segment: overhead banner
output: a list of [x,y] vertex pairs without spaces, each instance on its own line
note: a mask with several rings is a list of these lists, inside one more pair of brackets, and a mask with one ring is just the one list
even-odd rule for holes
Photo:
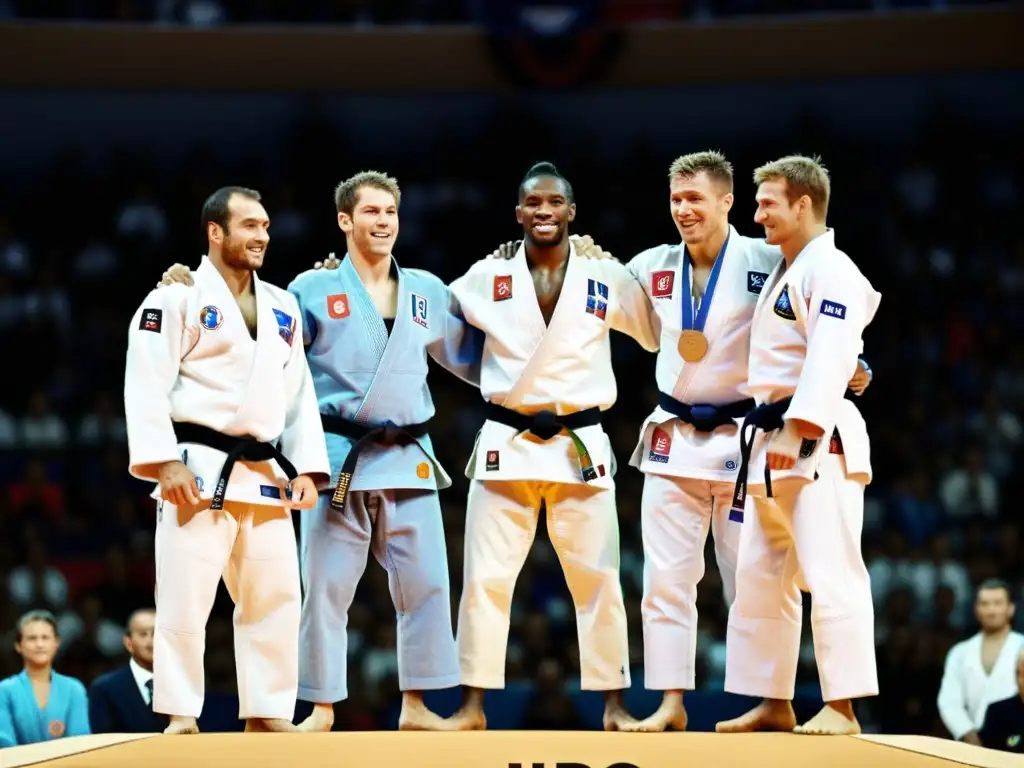
[[623,32],[604,23],[604,0],[552,0],[545,2],[534,0],[503,0],[482,3],[481,20],[488,34],[488,46],[499,67],[516,85],[530,87],[566,88],[585,85],[598,78],[612,62],[620,47]]

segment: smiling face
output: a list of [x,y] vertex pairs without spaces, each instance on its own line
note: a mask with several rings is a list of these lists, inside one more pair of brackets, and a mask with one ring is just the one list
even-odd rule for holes
[[270,220],[265,208],[259,201],[240,194],[233,194],[228,200],[228,216],[226,225],[222,227],[215,223],[209,223],[209,237],[211,244],[219,246],[221,257],[226,265],[234,268],[256,271],[262,266],[270,237],[269,232]]
[[54,627],[46,620],[32,620],[25,623],[21,630],[21,635],[15,646],[16,651],[20,654],[26,664],[35,667],[45,667],[51,663],[60,645]]
[[392,192],[373,186],[361,186],[356,190],[354,206],[351,213],[340,211],[338,215],[339,226],[346,235],[350,250],[374,260],[390,256],[399,231],[398,202]]
[[525,238],[537,246],[550,247],[563,243],[568,236],[568,224],[574,220],[576,209],[575,204],[570,202],[568,192],[564,183],[561,179],[551,176],[538,176],[527,181],[523,186],[520,204],[516,208],[516,218],[523,228]]
[[726,186],[710,177],[706,172],[702,171],[695,174],[684,175],[678,174],[672,178],[670,185],[670,212],[682,239],[688,245],[696,245],[713,238],[728,226],[728,214],[733,204],[733,196]]

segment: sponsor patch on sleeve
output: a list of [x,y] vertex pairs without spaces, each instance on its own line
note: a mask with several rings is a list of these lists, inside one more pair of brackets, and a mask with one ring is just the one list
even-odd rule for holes
[[839,319],[845,319],[847,309],[845,305],[830,301],[831,300],[823,299],[820,309],[820,315],[832,317]]
[[162,327],[162,309],[150,308],[143,308],[140,320],[139,330],[155,332],[160,334]]
[[765,273],[753,271],[748,271],[747,276],[747,288],[748,292],[760,295],[769,275]]

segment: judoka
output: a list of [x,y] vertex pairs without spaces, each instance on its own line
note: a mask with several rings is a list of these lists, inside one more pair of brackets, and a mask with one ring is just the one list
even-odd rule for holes
[[[646,249],[628,263],[628,269],[642,286],[660,322],[661,337],[656,370],[659,404],[643,424],[630,464],[645,473],[641,510],[642,537],[645,554],[643,616],[645,687],[664,691],[663,703],[652,716],[623,728],[628,731],[685,730],[688,721],[682,694],[695,686],[697,628],[696,589],[705,572],[704,547],[711,529],[727,604],[735,595],[735,572],[743,513],[730,511],[739,460],[738,432],[744,416],[755,404],[746,394],[750,322],[763,281],[782,257],[777,247],[739,234],[727,219],[733,203],[733,169],[725,156],[708,150],[679,157],[669,167],[670,214],[683,242]],[[586,237],[577,252],[588,257],[605,258],[611,256]],[[861,391],[868,381],[866,371],[854,377],[851,386]]]
[[316,503],[318,482],[327,482],[330,470],[313,384],[300,341],[304,333],[298,305],[290,293],[258,279],[269,240],[269,218],[256,191],[226,186],[209,197],[202,212],[210,249],[195,274],[194,286],[176,285],[153,290],[138,309],[130,325],[125,382],[125,404],[132,475],[157,482],[156,573],[157,620],[154,644],[154,711],[171,716],[167,733],[194,733],[203,706],[205,627],[222,576],[235,603],[234,628],[240,715],[249,730],[292,731],[298,674],[298,643],[301,591],[291,509],[308,509]]
[[990,704],[1014,696],[1017,690],[1013,666],[1024,648],[1024,635],[1011,630],[1015,609],[1009,585],[999,580],[987,580],[979,586],[975,601],[975,613],[981,630],[971,637],[954,645],[947,654],[937,701],[939,715],[953,738],[978,746],[983,746],[979,733],[985,721],[987,708]]
[[[876,313],[881,298],[848,255],[836,247],[834,231],[825,224],[831,187],[826,169],[814,159],[794,155],[761,166],[753,176],[758,187],[755,221],[764,226],[767,243],[781,247],[783,259],[766,278],[752,318],[748,388],[759,406],[745,418],[741,434],[741,464],[733,508],[742,511],[748,492],[757,510],[743,521],[736,578],[736,596],[728,617],[726,691],[763,698],[763,702],[740,718],[717,724],[720,733],[770,729],[819,734],[857,734],[860,730],[852,700],[878,694],[874,639],[874,619],[869,580],[860,547],[865,487],[871,480],[870,448],[865,422],[852,401],[844,397],[863,345],[862,334]],[[815,654],[825,706],[806,724],[796,727],[791,703],[798,663],[802,589],[812,594],[812,624]]]
[[[304,271],[288,286],[302,313],[305,345],[326,437],[333,476],[323,487],[316,508],[300,517],[301,572],[304,592],[300,640],[299,699],[314,703],[313,713],[299,727],[305,731],[329,731],[333,724],[334,704],[347,698],[347,617],[370,552],[387,571],[397,617],[399,685],[403,693],[400,730],[445,730],[456,726],[426,708],[422,691],[454,687],[461,681],[452,627],[450,589],[444,527],[438,493],[452,482],[435,456],[428,429],[435,410],[427,384],[428,356],[471,384],[478,385],[483,336],[449,311],[450,293],[444,282],[426,271],[400,268],[392,253],[399,231],[400,189],[395,179],[371,170],[342,181],[335,192],[338,225],[346,237],[347,256],[325,260],[327,270]],[[176,264],[164,279],[187,279],[187,269]]]
[[611,364],[609,332],[614,329],[634,337],[646,350],[657,350],[659,333],[656,317],[642,288],[624,266],[612,260],[579,259],[567,233],[576,211],[571,185],[548,162],[531,167],[520,186],[516,218],[523,228],[525,243],[512,260],[484,259],[450,286],[467,322],[487,333],[480,382],[488,416],[477,438],[467,469],[471,484],[467,505],[463,588],[457,630],[463,684],[467,689],[463,708],[454,716],[463,727],[484,728],[483,690],[504,688],[509,619],[514,585],[534,539],[540,508],[545,507],[550,538],[559,557],[576,610],[582,689],[605,691],[604,728],[615,731],[630,722],[620,694],[630,683],[625,610],[619,576],[618,524],[614,494],[614,457],[600,417],[616,400],[616,384]]
[[15,649],[22,658],[24,665],[22,672],[0,681],[0,748],[33,744],[64,737],[88,735],[90,730],[86,689],[79,680],[53,671],[53,660],[61,644],[55,617],[47,611],[32,611],[19,618],[16,630]]

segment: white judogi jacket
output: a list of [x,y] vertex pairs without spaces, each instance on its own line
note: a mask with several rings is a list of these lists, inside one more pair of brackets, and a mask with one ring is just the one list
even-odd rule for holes
[[[131,473],[142,480],[157,480],[143,467],[180,459],[195,473],[202,498],[212,499],[226,454],[206,446],[177,443],[172,421],[193,422],[232,436],[250,436],[264,442],[280,443],[280,450],[300,474],[329,476],[330,468],[316,399],[303,348],[301,317],[294,296],[253,276],[257,306],[257,339],[253,341],[233,294],[212,262],[206,256],[193,275],[195,286],[176,284],[152,290],[135,314],[130,325],[125,382],[125,405]],[[276,462],[236,462],[226,487],[225,500],[288,507],[278,488],[289,480]],[[159,486],[152,497],[160,497]]]
[[[835,246],[833,229],[812,240],[788,268],[782,259],[768,278],[755,309],[751,332],[748,392],[760,405],[793,396],[784,418],[801,419],[819,427],[825,432],[809,456],[799,458],[794,469],[773,472],[773,477],[800,476],[812,481],[821,456],[828,452],[832,431],[837,430],[842,442],[848,477],[861,476],[866,485],[871,479],[870,446],[865,422],[855,404],[843,397],[863,349],[862,333],[875,316],[881,297],[849,257]],[[748,474],[750,494],[763,494],[766,434],[758,430]]]
[[[466,274],[451,284],[451,291],[466,321],[486,334],[480,381],[483,398],[526,415],[549,409],[562,416],[594,407],[606,410],[615,403],[617,392],[612,366],[609,333],[612,328],[634,337],[648,352],[657,350],[660,330],[645,291],[624,265],[616,261],[588,259],[577,256],[572,245],[561,292],[549,326],[544,323],[523,245],[511,260],[485,259],[474,264]],[[478,435],[467,469],[467,477],[483,480],[528,480],[582,484],[580,464],[572,439],[563,432],[547,442],[503,424],[487,420]],[[613,488],[614,457],[604,428],[599,425],[574,430],[587,448],[600,475],[588,485]]]
[[[779,249],[761,240],[740,235],[732,226],[704,329],[709,345],[706,356],[699,362],[686,363],[677,351],[682,328],[682,302],[691,300],[692,286],[684,284],[682,267],[685,245],[663,245],[644,251],[630,261],[627,268],[642,285],[660,321],[661,333],[656,375],[659,390],[686,404],[726,405],[750,398],[747,389],[750,327],[756,303],[769,274],[782,258]],[[736,419],[736,426],[722,426],[710,433],[701,432],[657,406],[641,427],[639,441],[629,463],[645,473],[710,480],[734,481],[740,458],[738,432],[742,419]]]
[[1024,645],[1024,634],[1010,632],[990,674],[986,674],[982,662],[983,634],[979,633],[953,646],[947,655],[937,702],[939,713],[946,727],[954,738],[959,740],[970,731],[980,729],[984,722],[986,710],[991,703],[1017,695],[1016,664]]

